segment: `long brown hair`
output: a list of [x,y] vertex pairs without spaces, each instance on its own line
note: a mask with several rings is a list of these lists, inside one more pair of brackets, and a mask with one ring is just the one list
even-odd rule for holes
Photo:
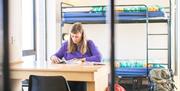
[[[80,52],[83,54],[85,54],[87,50],[87,42],[85,33],[81,23],[79,22],[75,23],[74,23],[70,32],[71,33],[75,34],[80,33],[82,33],[80,44],[81,44],[80,47]],[[68,52],[71,53],[77,50],[76,47],[76,46],[73,42],[73,41],[71,37],[71,35],[69,36],[68,47]]]

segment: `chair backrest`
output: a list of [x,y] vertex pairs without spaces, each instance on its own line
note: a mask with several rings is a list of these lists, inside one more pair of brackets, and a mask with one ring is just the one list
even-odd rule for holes
[[69,85],[68,84],[66,80],[63,76],[42,76],[30,75],[29,80],[29,82],[28,91],[70,91]]

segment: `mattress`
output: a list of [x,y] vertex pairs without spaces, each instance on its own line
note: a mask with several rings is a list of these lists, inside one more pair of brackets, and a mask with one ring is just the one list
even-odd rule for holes
[[[82,22],[91,23],[102,22],[106,22],[106,13],[104,12],[93,12],[95,13],[89,12],[64,12],[63,15],[63,19],[62,19],[63,21],[61,22],[66,23]],[[115,14],[116,16],[116,20],[119,21],[129,21],[134,20],[132,21],[136,20],[138,21],[139,20],[144,20],[151,19],[157,17],[165,17],[165,16],[164,12],[160,11],[155,11],[157,12],[148,12],[146,15],[146,12],[116,12]]]

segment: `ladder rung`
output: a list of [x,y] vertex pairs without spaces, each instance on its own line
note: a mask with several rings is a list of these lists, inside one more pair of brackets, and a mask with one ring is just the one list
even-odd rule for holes
[[164,65],[168,65],[168,63],[150,63],[150,62],[147,64],[159,64]]
[[150,35],[169,35],[167,34],[147,34]]
[[168,48],[148,48],[148,50],[168,50]]

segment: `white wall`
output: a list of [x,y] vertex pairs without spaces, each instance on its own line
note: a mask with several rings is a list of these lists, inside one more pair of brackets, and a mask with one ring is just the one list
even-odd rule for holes
[[22,29],[21,24],[22,24],[22,20],[21,16],[22,18],[21,11],[21,0],[9,0],[9,45],[10,51],[9,49],[10,53],[9,51],[10,55],[10,59],[11,63],[13,61],[17,61],[21,60],[22,54],[22,42],[21,38],[22,40],[21,36],[22,32],[21,33]]
[[[116,24],[116,31],[115,29],[116,37],[116,43],[115,41],[116,49],[116,58],[119,59],[145,59],[146,55],[146,33],[145,24]],[[110,33],[109,29],[108,24],[83,24],[85,30],[88,38],[94,41],[99,49],[103,55],[104,60],[105,59],[109,58],[110,48],[110,41],[109,43],[110,37]],[[149,24],[149,33],[167,33],[167,28],[166,23],[152,23],[154,24]],[[151,44],[148,46],[153,47],[162,47],[166,48],[167,46],[167,37],[161,36],[160,37],[150,38],[149,40]],[[153,53],[152,52],[151,58],[163,59],[167,59],[167,52],[162,51],[165,53],[160,52],[155,54]],[[68,24],[63,27],[63,32],[68,32],[70,29],[72,25]],[[160,26],[162,27],[159,27]]]
[[179,89],[180,83],[180,61],[179,63],[180,59],[180,41],[179,43],[180,35],[180,31],[179,33],[180,28],[179,23],[180,25],[180,19],[179,14],[180,16],[179,8],[180,10],[180,5],[179,0],[177,0],[176,4],[177,6],[177,15],[176,19],[177,17],[177,22],[176,26],[177,30],[176,29],[177,35],[176,33],[177,37],[177,50],[176,48],[177,52],[177,75],[175,77],[176,87],[177,85],[178,89],[177,91],[180,91],[180,87]]
[[[56,0],[47,0],[47,34],[48,32],[47,39],[47,51],[48,53],[47,58],[49,61],[50,56],[56,52],[56,45],[56,41],[58,41],[56,37],[55,35],[59,32],[57,31],[56,30]],[[60,42],[57,42],[57,44],[58,43]]]
[[37,61],[43,61],[41,62],[45,61],[45,27],[46,29],[45,22],[45,1],[43,0],[37,0],[36,3],[36,20],[37,18],[36,23],[37,28],[36,26],[36,28],[37,32],[36,30],[37,35],[36,35],[37,37],[37,41],[36,39],[37,43],[36,41],[37,45],[36,44],[37,48]]
[[[164,6],[168,6],[168,2],[169,4],[168,0],[130,0],[132,1],[126,0],[115,0],[115,4],[119,5],[130,4],[142,4],[151,5],[155,5],[153,4]],[[64,0],[62,1],[66,2],[76,5],[107,5],[109,2],[109,0],[83,0],[85,1],[79,0]]]

